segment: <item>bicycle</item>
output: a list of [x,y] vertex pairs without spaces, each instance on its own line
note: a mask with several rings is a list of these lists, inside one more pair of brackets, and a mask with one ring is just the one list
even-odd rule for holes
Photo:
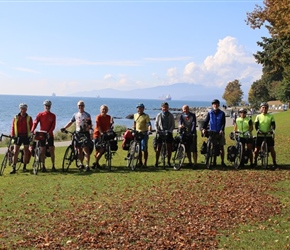
[[[12,145],[12,142],[17,139],[17,137],[13,137],[9,135],[3,134],[1,134],[0,139],[1,142],[2,140],[2,138],[5,137],[9,139],[8,142],[7,150],[1,163],[0,174],[0,176],[3,175],[5,169],[7,165],[7,162],[10,167],[13,163],[14,151],[14,145]],[[24,152],[22,148],[19,152],[20,156],[20,158],[18,154],[17,164],[16,165],[16,170],[19,170],[22,165],[23,161],[23,158]]]
[[210,130],[207,130],[204,135],[206,138],[207,136],[207,148],[205,156],[205,163],[207,168],[210,169],[214,163],[216,159],[216,158],[219,154],[220,147],[218,142],[220,137],[220,135],[218,132]]
[[234,153],[235,153],[234,158],[234,168],[236,169],[240,168],[243,163],[244,163],[246,155],[245,157],[246,150],[245,149],[245,144],[243,144],[240,140],[241,136],[239,135],[243,135],[243,138],[248,138],[250,137],[250,133],[248,131],[244,132],[237,131],[231,133],[230,136],[231,139],[236,141]]
[[186,144],[189,140],[192,135],[192,134],[189,135],[185,127],[179,129],[178,134],[179,134],[177,138],[178,138],[179,142],[173,158],[173,163],[175,171],[176,170],[180,170],[184,162],[186,155]]
[[134,137],[134,138],[131,142],[128,151],[127,158],[125,158],[127,161],[127,167],[132,169],[134,171],[137,167],[138,165],[141,152],[141,142],[144,138],[147,133],[148,132],[138,132],[138,131],[127,128],[127,129],[131,131]]
[[117,142],[115,139],[116,138],[116,134],[113,130],[109,130],[111,131],[106,132],[101,135],[101,141],[96,144],[97,147],[101,147],[105,149],[104,154],[105,159],[106,161],[106,165],[109,171],[111,171],[112,162],[112,158],[115,153],[117,150],[118,149]]
[[70,145],[66,148],[63,158],[62,167],[62,171],[64,172],[68,172],[68,170],[72,163],[73,162],[75,161],[76,167],[79,169],[81,169],[82,165],[79,159],[78,147],[80,146],[82,149],[87,141],[87,139],[84,132],[75,132],[77,131],[72,132],[67,130],[64,130],[60,132],[67,133],[71,134],[71,141]]
[[33,153],[34,159],[32,167],[33,172],[36,176],[41,168],[42,158],[41,160],[42,147],[40,141],[47,140],[48,138],[48,133],[45,131],[36,131],[33,136],[34,146]]
[[161,138],[162,143],[161,146],[160,154],[161,158],[161,162],[164,170],[166,167],[166,160],[168,156],[167,142],[168,132],[170,131],[166,130],[164,131],[157,131],[158,137]]
[[275,133],[274,130],[270,131],[271,132],[264,133],[258,130],[257,133],[257,137],[255,138],[258,138],[258,134],[262,134],[264,138],[263,139],[260,149],[258,153],[258,160],[261,161],[261,166],[265,168],[269,167],[268,166],[268,159],[269,155],[268,148],[267,138],[270,134],[274,138]]

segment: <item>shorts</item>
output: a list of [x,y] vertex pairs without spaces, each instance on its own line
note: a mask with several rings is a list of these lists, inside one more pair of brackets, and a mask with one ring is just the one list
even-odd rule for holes
[[144,152],[148,151],[148,142],[149,136],[146,134],[144,134],[144,137],[141,141],[141,151],[146,151]]
[[77,136],[77,141],[76,146],[77,148],[86,147],[91,147],[93,145],[93,141],[91,140],[90,133],[88,132],[83,132],[81,133],[77,133],[76,138]]
[[[267,137],[266,140],[267,144],[269,147],[273,147],[274,145],[274,141],[273,137]],[[264,141],[264,137],[256,137],[256,142],[255,146],[258,147],[260,147],[263,141]]]
[[[166,143],[172,143],[173,141],[173,136],[171,132],[168,132],[168,133],[165,140],[166,140]],[[157,135],[157,142],[158,144],[162,144],[162,140],[163,141],[161,136],[158,134]]]
[[29,139],[29,137],[27,136],[21,136],[17,137],[17,138],[14,143],[15,145],[20,146],[23,144],[24,145],[28,145],[30,144]]
[[240,142],[243,144],[253,144],[253,138],[244,138],[240,137]]
[[197,136],[193,136],[190,141],[187,141],[186,145],[185,143],[186,152],[197,152]]
[[40,140],[39,143],[40,141],[40,146],[43,147],[44,147],[47,143],[49,147],[53,147],[54,145],[54,137],[49,137],[49,139],[45,140]]

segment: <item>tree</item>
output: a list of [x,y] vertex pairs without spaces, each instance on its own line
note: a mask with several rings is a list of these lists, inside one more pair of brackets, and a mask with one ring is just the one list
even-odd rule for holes
[[241,85],[238,79],[233,81],[228,83],[225,89],[225,91],[222,97],[226,102],[228,106],[238,106],[241,101],[243,96],[243,92],[241,89]]
[[269,92],[267,87],[264,81],[262,80],[261,79],[256,81],[252,84],[248,94],[248,100],[252,107],[256,109],[258,108],[261,102],[264,102],[269,100]]
[[250,27],[254,29],[259,28],[265,24],[265,26],[269,31],[272,37],[282,36],[290,34],[290,15],[289,0],[264,0],[264,9],[260,6],[256,5],[256,7],[253,12],[247,13],[247,23]]

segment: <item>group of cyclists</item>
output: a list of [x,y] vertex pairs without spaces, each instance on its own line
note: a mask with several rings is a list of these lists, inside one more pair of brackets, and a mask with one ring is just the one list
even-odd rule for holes
[[[16,167],[20,146],[24,145],[23,171],[25,171],[31,155],[29,148],[31,144],[31,139],[39,123],[41,131],[47,132],[47,138],[40,142],[41,148],[41,170],[46,173],[45,159],[45,155],[47,144],[49,149],[52,166],[52,171],[56,171],[55,162],[55,154],[54,137],[53,133],[56,123],[56,115],[50,111],[52,104],[50,100],[43,101],[44,111],[38,113],[34,121],[27,113],[28,105],[24,103],[19,104],[19,112],[13,119],[11,129],[11,135],[14,139],[14,157],[11,174],[16,173]],[[96,117],[94,127],[90,114],[85,111],[85,102],[81,100],[77,102],[78,111],[73,114],[71,120],[60,130],[63,132],[73,124],[75,124],[76,133],[80,133],[88,139],[81,145],[76,145],[80,162],[79,168],[90,172],[90,166],[93,168],[100,168],[100,160],[104,152],[104,148],[98,146],[102,139],[104,134],[113,129],[114,120],[108,113],[109,109],[107,105],[101,105],[100,112]],[[247,110],[242,107],[239,111],[239,116],[236,120],[234,126],[234,132],[241,132],[241,142],[248,147],[250,153],[249,157],[251,166],[254,167],[257,163],[258,153],[265,134],[267,134],[267,142],[273,161],[273,168],[277,167],[273,136],[270,134],[275,128],[275,123],[274,116],[268,113],[269,105],[264,101],[260,106],[260,114],[257,115],[253,124],[251,117],[247,116]],[[159,132],[166,131],[167,159],[167,165],[171,168],[171,160],[173,140],[173,131],[175,128],[175,120],[173,115],[169,110],[169,105],[166,101],[161,104],[161,112],[157,114],[155,121],[156,137],[155,162],[154,167],[158,167],[161,146],[164,141]],[[206,135],[208,130],[213,131],[219,134],[218,141],[222,166],[226,167],[224,146],[226,143],[225,132],[226,120],[224,111],[220,109],[220,102],[217,98],[212,101],[212,108],[208,112],[201,129],[202,135]],[[197,121],[195,113],[191,112],[188,105],[184,105],[178,123],[178,129],[184,128],[191,135],[189,140],[186,144],[186,151],[189,164],[193,169],[197,167]],[[143,103],[139,103],[136,107],[137,111],[134,115],[133,130],[144,133],[144,136],[141,142],[141,148],[139,158],[139,165],[146,167],[148,158],[148,143],[149,135],[152,131],[152,125],[149,116],[145,112],[145,107]],[[254,127],[257,132],[257,136],[255,140],[255,147],[253,151],[253,137],[252,135]],[[95,151],[94,156],[95,160],[91,166],[90,161],[90,156],[95,146]],[[216,166],[216,157],[212,164]],[[244,132],[249,132],[246,137]]]

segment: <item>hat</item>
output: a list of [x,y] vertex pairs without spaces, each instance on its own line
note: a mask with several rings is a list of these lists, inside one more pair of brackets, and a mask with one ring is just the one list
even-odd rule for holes
[[138,103],[136,107],[137,108],[141,107],[139,108],[145,108],[144,104],[142,103]]
[[167,102],[163,102],[161,105],[161,107],[165,106],[169,106],[169,104]]
[[20,103],[19,106],[20,109],[24,109],[22,108],[27,109],[28,107],[28,105],[24,103]]
[[241,108],[240,110],[239,108],[239,113],[245,113],[246,115],[247,111],[245,108]]
[[212,104],[218,104],[219,106],[220,102],[218,99],[214,99],[212,102]]

